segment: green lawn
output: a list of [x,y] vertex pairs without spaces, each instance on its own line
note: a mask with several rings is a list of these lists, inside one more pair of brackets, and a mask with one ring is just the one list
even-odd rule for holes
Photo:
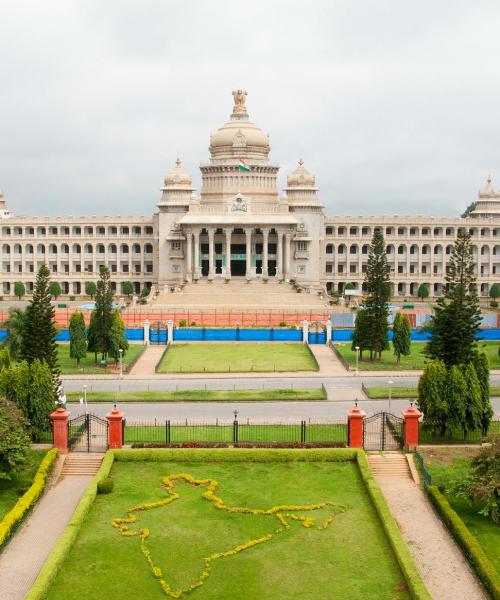
[[198,579],[203,569],[203,558],[217,552],[226,551],[249,540],[272,534],[272,539],[237,554],[213,561],[210,574],[201,587],[186,597],[203,600],[358,600],[362,598],[373,600],[409,599],[399,567],[354,463],[300,463],[188,463],[118,462],[113,466],[114,491],[109,495],[98,496],[61,571],[51,587],[47,600],[107,600],[111,598],[159,600],[166,597],[140,550],[140,540],[136,537],[123,537],[110,525],[113,518],[126,516],[127,510],[141,503],[156,501],[166,497],[160,478],[177,473],[187,473],[197,478],[213,478],[221,484],[217,494],[227,505],[266,509],[281,504],[308,504],[331,501],[346,507],[324,530],[318,528],[335,509],[328,508],[295,514],[315,517],[314,527],[307,528],[288,517],[290,528],[281,533],[276,532],[280,525],[276,517],[250,514],[237,514],[215,509],[212,503],[200,497],[207,487],[178,482],[175,489],[181,497],[170,504],[138,513],[138,522],[130,526],[131,531],[146,527],[151,531],[146,543],[154,563],[161,568],[163,576],[176,589],[187,586]]
[[39,465],[46,453],[46,450],[30,450],[27,460],[22,470],[10,480],[0,479],[0,521],[9,512],[24,493],[31,485],[35,474],[38,469]]
[[[393,387],[391,392],[392,398],[418,398],[418,392],[417,388],[403,387]],[[389,387],[367,387],[366,389],[368,397],[371,399],[387,399],[389,395]],[[500,396],[500,386],[490,386],[490,397],[496,397]]]
[[[425,342],[412,342],[411,347],[411,354],[408,356],[401,356],[401,360],[399,364],[396,362],[396,358],[393,352],[392,343],[390,350],[383,352],[381,360],[370,361],[369,356],[369,352],[365,352],[362,360],[359,361],[359,370],[365,371],[374,370],[419,370],[424,368],[427,359],[423,353]],[[479,342],[478,349],[487,353],[491,369],[500,369],[500,357],[498,354],[499,342]],[[356,351],[351,349],[350,343],[335,343],[334,346],[349,364],[351,369],[356,369]]]
[[158,372],[165,373],[235,372],[304,371],[314,371],[318,370],[315,360],[306,345],[299,343],[205,343],[175,344],[170,347],[163,356],[157,368]]
[[[113,361],[106,369],[94,363],[94,353],[87,353],[87,356],[80,361],[80,369],[77,368],[75,359],[70,358],[69,353],[70,344],[60,343],[58,346],[58,358],[62,374],[104,374],[117,373],[119,370],[119,365],[115,365]],[[143,353],[147,346],[140,344],[130,344],[128,349],[123,357],[123,368],[125,372],[129,364],[136,359],[139,355]]]
[[[279,401],[303,401],[326,400],[326,393],[324,388],[304,389],[291,389],[247,390],[194,390],[160,391],[109,392],[87,392],[87,398],[89,402],[210,402]],[[68,402],[78,402],[82,392],[67,392]]]
[[480,507],[476,506],[470,506],[462,499],[456,497],[447,489],[452,481],[459,480],[467,474],[471,458],[477,453],[477,449],[465,448],[435,448],[420,450],[424,456],[426,465],[432,477],[432,483],[445,488],[445,494],[452,507],[460,516],[470,531],[477,539],[485,552],[500,574],[500,525],[496,525],[490,520],[478,514]]
[[[222,442],[232,444],[234,440],[233,424],[228,422],[217,424],[170,424],[170,443],[196,442]],[[295,424],[247,424],[241,421],[238,425],[238,439],[240,443],[247,442],[251,443],[260,442],[301,442],[301,427],[299,421]],[[307,423],[305,430],[305,442],[343,442],[347,444],[347,423]],[[166,443],[166,424],[139,424],[126,423],[125,430],[125,444],[154,442]]]

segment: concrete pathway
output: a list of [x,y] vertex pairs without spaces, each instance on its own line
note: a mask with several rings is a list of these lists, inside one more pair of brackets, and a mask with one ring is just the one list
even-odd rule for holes
[[323,375],[347,375],[348,373],[336,355],[328,345],[318,344],[308,345],[320,368],[320,373]]
[[163,354],[166,348],[164,345],[149,345],[132,368],[129,375],[131,377],[148,377],[157,376],[155,369]]
[[406,475],[399,476],[374,472],[375,477],[380,486],[424,581],[433,600],[487,600],[488,596],[446,528],[438,517],[421,489]]
[[31,514],[0,554],[0,596],[2,600],[22,600],[32,585],[51,551],[54,544],[65,528],[92,476],[81,476],[65,477],[48,489],[36,506]]

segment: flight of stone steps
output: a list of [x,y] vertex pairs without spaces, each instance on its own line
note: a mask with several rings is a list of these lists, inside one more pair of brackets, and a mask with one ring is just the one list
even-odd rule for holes
[[386,453],[382,454],[368,454],[368,461],[373,474],[378,477],[394,477],[411,478],[411,474],[407,459],[404,454],[396,453]]
[[60,477],[75,476],[94,476],[101,465],[104,454],[99,453],[72,452],[68,454],[64,463]]

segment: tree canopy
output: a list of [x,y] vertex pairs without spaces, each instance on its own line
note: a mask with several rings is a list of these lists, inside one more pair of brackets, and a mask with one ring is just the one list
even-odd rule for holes
[[405,314],[398,312],[395,317],[393,325],[393,343],[394,353],[396,356],[398,364],[400,363],[401,355],[406,356],[410,355],[411,349],[411,326],[408,318]]
[[70,346],[70,357],[76,359],[78,368],[80,364],[80,360],[86,356],[87,348],[86,328],[83,314],[79,311],[75,311],[71,316],[69,324]]

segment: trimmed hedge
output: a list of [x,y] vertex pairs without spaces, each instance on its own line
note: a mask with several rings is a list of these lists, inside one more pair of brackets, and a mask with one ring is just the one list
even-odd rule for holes
[[225,442],[182,442],[169,444],[153,442],[149,443],[137,442],[132,444],[132,449],[155,448],[247,448],[267,448],[286,449],[309,448],[346,448],[345,442],[239,442],[233,445]]
[[99,483],[108,477],[114,460],[114,453],[111,451],[106,453],[100,468],[98,472],[91,481],[81,498],[79,503],[68,524],[54,546],[51,552],[33,585],[23,600],[43,600],[47,595],[50,589],[52,583],[67,557],[70,550],[75,541],[86,516],[92,506],[97,494],[97,488]]
[[361,476],[378,515],[383,528],[387,536],[409,589],[411,597],[415,600],[432,600],[431,596],[427,590],[406,543],[403,538],[395,520],[389,509],[383,494],[371,473],[365,453],[361,450],[357,455],[357,462]]
[[500,576],[475,537],[469,530],[461,518],[451,506],[446,498],[435,485],[430,485],[426,488],[429,496],[433,504],[436,508],[440,516],[461,548],[482,582],[489,591],[495,600],[500,600]]
[[4,517],[0,523],[0,549],[28,512],[34,505],[44,490],[47,478],[51,471],[58,453],[57,449],[50,449],[41,462],[30,487],[17,502],[14,506]]

